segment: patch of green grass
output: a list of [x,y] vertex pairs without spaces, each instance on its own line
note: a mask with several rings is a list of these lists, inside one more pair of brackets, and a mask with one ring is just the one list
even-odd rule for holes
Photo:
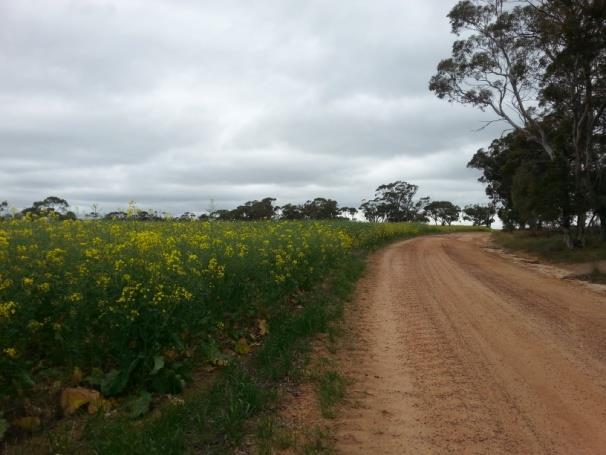
[[334,440],[330,430],[325,428],[316,427],[306,435],[306,439],[301,448],[301,453],[305,455],[330,455],[335,453],[334,444]]
[[275,416],[271,415],[261,418],[257,425],[255,434],[257,446],[256,447],[260,455],[271,455],[275,449],[282,450],[297,446],[296,438],[293,432],[289,430],[279,423]]
[[307,430],[302,434],[297,435],[295,432],[287,428],[272,416],[261,419],[256,430],[256,437],[257,441],[256,452],[260,455],[271,455],[277,450],[281,450],[294,449],[296,453],[303,455],[330,455],[335,453],[334,446],[334,437],[332,431],[328,428],[317,426]]
[[339,373],[333,370],[328,370],[321,374],[318,380],[316,390],[320,406],[320,409],[323,417],[328,418],[334,418],[335,414],[334,409],[335,405],[342,401],[345,395],[347,383],[346,379]]
[[588,237],[586,248],[570,250],[565,244],[563,234],[559,233],[545,233],[537,235],[526,231],[520,231],[518,232],[493,232],[493,238],[497,244],[507,249],[515,251],[522,251],[533,254],[550,261],[559,262],[587,262],[599,260],[606,260],[606,242],[600,242],[597,237]]

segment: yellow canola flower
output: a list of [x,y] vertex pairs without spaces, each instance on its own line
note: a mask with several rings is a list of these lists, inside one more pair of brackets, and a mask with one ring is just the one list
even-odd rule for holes
[[0,247],[8,247],[9,243],[9,239],[8,235],[6,231],[0,230]]
[[109,276],[105,275],[101,275],[97,277],[95,281],[97,286],[101,288],[104,288],[108,286],[111,281],[111,279]]
[[0,319],[5,318],[3,319],[8,319],[13,315],[16,313],[16,309],[17,307],[16,303],[12,301],[9,301],[4,303],[0,303]]
[[152,300],[152,302],[154,305],[158,305],[162,303],[166,296],[161,288],[155,294]]
[[65,255],[66,255],[66,251],[60,248],[55,248],[47,253],[46,257],[48,262],[58,265],[59,265],[63,264]]
[[81,301],[82,299],[83,298],[81,293],[73,293],[69,295],[67,299],[71,302],[73,303]]
[[15,348],[13,347],[9,347],[4,349],[3,348],[3,353],[10,358],[16,358],[17,356],[17,352]]
[[43,323],[34,320],[30,320],[27,326],[28,330],[35,332],[39,330],[43,325]]
[[169,239],[163,239],[160,233],[152,231],[144,231],[132,234],[132,243],[134,244],[143,252],[149,251],[163,244],[164,243],[168,243]]
[[219,265],[217,259],[213,257],[209,260],[208,265],[207,267],[209,272],[213,275],[218,278],[224,278],[225,268],[223,265]]
[[186,289],[181,287],[177,287],[173,293],[174,297],[178,299],[183,299],[189,301],[193,300],[193,294]]
[[84,252],[84,256],[88,259],[92,259],[99,260],[101,257],[100,251],[98,249],[92,248],[90,249],[86,249]]

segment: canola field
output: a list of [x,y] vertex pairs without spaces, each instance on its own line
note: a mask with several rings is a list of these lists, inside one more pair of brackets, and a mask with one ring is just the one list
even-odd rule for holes
[[26,395],[39,384],[85,382],[106,396],[119,395],[135,385],[154,392],[178,393],[186,382],[194,362],[222,363],[226,349],[243,356],[271,327],[271,321],[290,297],[318,285],[354,251],[371,248],[392,239],[440,231],[439,227],[422,224],[378,224],[347,222],[220,222],[60,221],[40,219],[0,221],[0,411],[7,411],[12,398]]

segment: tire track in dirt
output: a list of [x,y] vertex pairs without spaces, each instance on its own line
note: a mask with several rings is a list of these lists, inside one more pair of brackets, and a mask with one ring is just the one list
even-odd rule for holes
[[422,454],[426,453],[513,454],[598,454],[606,451],[606,295],[527,269],[483,248],[487,238],[484,234],[423,237],[395,244],[373,255],[366,275],[359,283],[356,303],[347,316],[354,338],[349,349],[340,356],[341,369],[354,380],[350,396],[335,425],[337,448],[340,453]]

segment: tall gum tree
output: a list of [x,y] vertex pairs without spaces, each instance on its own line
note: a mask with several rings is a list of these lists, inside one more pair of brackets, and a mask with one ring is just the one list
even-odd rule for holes
[[[606,239],[606,201],[602,192],[604,185],[604,141],[596,141],[598,130],[603,127],[606,98],[604,85],[606,46],[606,8],[604,0],[466,0],[458,2],[448,15],[454,34],[461,38],[454,42],[451,57],[440,62],[429,87],[439,98],[492,111],[497,116],[495,121],[501,121],[538,144],[551,160],[568,161],[578,189],[585,191],[592,209],[602,220],[602,234]],[[585,204],[578,204],[578,213],[562,213],[563,227],[569,247],[584,243]],[[565,129],[569,139],[563,144],[555,139]],[[571,230],[571,220],[575,216],[577,220],[577,230]]]

